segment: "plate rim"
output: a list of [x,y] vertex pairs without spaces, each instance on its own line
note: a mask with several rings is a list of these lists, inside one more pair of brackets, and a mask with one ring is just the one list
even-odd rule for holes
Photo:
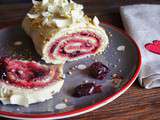
[[[47,119],[60,119],[72,117],[86,113],[87,113],[94,110],[99,108],[109,103],[118,97],[126,91],[133,83],[136,79],[140,71],[142,64],[142,58],[141,54],[140,49],[133,38],[130,37],[130,35],[121,29],[110,24],[111,23],[104,22],[100,22],[103,24],[111,27],[115,30],[116,30],[120,33],[124,35],[129,40],[134,44],[138,51],[138,58],[139,60],[137,64],[138,66],[135,72],[135,73],[131,79],[118,91],[112,95],[108,97],[107,97],[99,102],[98,102],[94,104],[83,108],[77,109],[70,111],[61,113],[53,114],[54,113],[46,114],[31,114],[17,113],[9,112],[0,110],[0,116],[9,118],[18,119],[40,119],[38,120]],[[5,28],[6,27],[2,28],[1,29],[1,30]]]

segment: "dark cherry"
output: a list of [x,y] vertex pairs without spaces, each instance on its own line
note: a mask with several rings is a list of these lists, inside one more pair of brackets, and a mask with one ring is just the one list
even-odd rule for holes
[[91,65],[89,68],[89,72],[91,76],[97,79],[98,79],[102,80],[106,78],[106,76],[109,71],[108,67],[103,64],[100,62],[96,62],[92,64]]
[[75,97],[79,97],[86,96],[101,92],[101,86],[97,86],[93,83],[84,83],[86,84],[82,84],[76,87],[74,90],[73,96]]

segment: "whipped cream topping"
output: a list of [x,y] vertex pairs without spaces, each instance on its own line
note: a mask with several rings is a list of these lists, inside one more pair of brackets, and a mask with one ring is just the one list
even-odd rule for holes
[[86,16],[83,11],[83,5],[79,4],[76,3],[71,0],[70,1],[66,0],[42,0],[41,2],[39,1],[32,0],[34,6],[33,7],[29,13],[27,14],[30,19],[35,20],[36,20],[36,24],[38,21],[41,25],[45,25],[51,27],[55,27],[60,28],[69,27],[78,23],[79,24],[84,25],[91,24],[97,26],[99,26],[99,21],[97,17],[94,17],[93,20]]

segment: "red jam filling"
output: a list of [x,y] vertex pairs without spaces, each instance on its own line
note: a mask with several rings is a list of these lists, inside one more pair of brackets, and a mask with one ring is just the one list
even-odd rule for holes
[[[88,54],[92,54],[96,53],[97,50],[100,46],[100,39],[102,38],[100,38],[94,33],[86,31],[83,32],[81,32],[70,34],[66,36],[60,38],[56,40],[56,43],[55,41],[50,49],[49,54],[50,58],[54,59],[54,54],[53,56],[54,50],[55,50],[57,46],[59,46],[58,51],[59,52],[55,54],[61,57],[68,57],[69,59],[73,59],[77,57],[84,56],[86,56]],[[89,41],[92,40],[97,41],[94,44]],[[65,48],[67,47],[67,50],[71,50],[73,52],[67,52]],[[61,43],[63,40],[64,42],[66,38],[67,39],[69,40],[66,42]],[[74,46],[74,44],[78,44],[77,43],[81,45],[77,46]],[[83,40],[79,38],[86,38],[86,40]],[[76,37],[76,39],[73,38]]]
[[45,67],[35,62],[23,61],[18,60],[9,58],[4,58],[0,60],[0,71],[1,81],[10,84],[20,87],[29,88],[43,87],[47,85],[51,82],[53,78],[46,81],[44,80],[49,77],[48,76],[50,72],[50,69],[47,67]]

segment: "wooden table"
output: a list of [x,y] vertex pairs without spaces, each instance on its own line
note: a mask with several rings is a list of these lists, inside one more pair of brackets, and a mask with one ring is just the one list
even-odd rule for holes
[[[160,88],[148,90],[144,89],[140,87],[137,81],[129,88],[130,89],[117,99],[105,106],[101,108],[86,114],[78,116],[73,118],[69,118],[68,120],[159,120],[160,118]],[[106,21],[114,25],[123,29],[119,13],[119,6],[128,4],[139,3],[160,3],[160,1],[158,0],[98,0],[100,1],[94,0],[79,0],[78,2],[82,3],[86,6],[85,10],[90,16],[94,16],[95,15],[99,17],[101,21]],[[20,23],[26,12],[28,11],[31,6],[31,4],[15,4],[11,5],[0,5],[0,28],[8,26],[14,24]],[[5,119],[3,120],[8,120],[4,118],[0,118],[0,120]]]

